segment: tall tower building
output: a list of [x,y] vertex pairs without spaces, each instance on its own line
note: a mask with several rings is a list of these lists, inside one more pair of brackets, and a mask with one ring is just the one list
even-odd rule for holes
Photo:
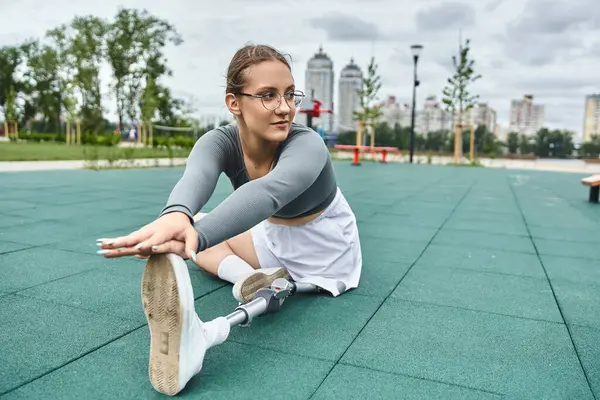
[[340,132],[352,130],[357,130],[358,124],[354,117],[354,111],[360,110],[360,97],[358,90],[362,89],[363,81],[363,75],[358,65],[351,59],[349,64],[344,67],[341,72],[339,81],[338,102],[338,109],[336,121],[337,129]]
[[585,101],[585,107],[584,122],[582,142],[586,142],[591,140],[592,135],[600,135],[600,94],[592,94],[586,96]]
[[[333,62],[327,54],[323,52],[322,46],[318,52],[308,61],[305,76],[305,88],[306,100],[310,102],[312,99],[312,95],[316,99],[322,102],[321,109],[333,110],[334,84]],[[318,125],[325,129],[326,134],[331,134],[333,130],[333,114],[325,113],[318,118],[313,118],[313,129]],[[306,123],[305,119],[301,122]],[[304,114],[301,116],[305,118]]]
[[511,101],[509,132],[517,132],[529,136],[533,136],[537,134],[538,130],[543,127],[544,119],[544,107],[541,105],[537,105],[533,104],[533,95],[525,95],[523,99]]

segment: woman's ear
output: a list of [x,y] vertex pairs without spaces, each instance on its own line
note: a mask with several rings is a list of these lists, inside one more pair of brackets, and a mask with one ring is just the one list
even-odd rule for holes
[[237,116],[241,115],[241,110],[240,110],[238,98],[233,94],[231,93],[227,93],[225,100],[226,104],[228,108],[231,113]]

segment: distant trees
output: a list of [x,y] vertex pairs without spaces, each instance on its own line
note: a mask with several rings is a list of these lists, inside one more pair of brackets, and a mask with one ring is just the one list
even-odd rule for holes
[[[107,122],[102,104],[103,100],[110,99],[114,104],[120,125],[137,119],[175,126],[188,125],[185,102],[174,97],[169,89],[162,84],[162,78],[171,74],[164,52],[167,46],[181,44],[183,40],[173,25],[142,10],[120,8],[111,21],[92,16],[77,16],[71,21],[48,31],[43,38],[32,39],[20,44],[0,47],[0,112],[4,119],[18,120],[19,125],[36,120],[38,131],[60,131],[62,122],[76,120],[80,122],[83,131],[93,133],[105,131]],[[109,66],[112,76],[107,85],[101,81],[101,69]],[[103,93],[103,85],[109,87],[109,93]]]
[[[574,133],[567,130],[551,130],[543,127],[533,136],[510,132],[505,141],[501,141],[490,131],[483,126],[478,126],[474,131],[474,142],[475,154],[480,157],[494,157],[506,155],[533,156],[543,158],[571,158],[575,157],[588,158],[600,158],[600,136],[594,135],[591,140],[585,143],[577,150],[574,143]],[[426,134],[416,133],[415,138],[415,149],[419,152],[428,152],[448,155],[453,154],[455,135],[447,129],[445,130],[433,131]],[[375,146],[392,146],[404,150],[409,150],[410,127],[397,125],[392,127],[383,121],[375,125]],[[340,144],[356,144],[356,132],[342,132],[335,141]],[[462,144],[464,152],[468,151],[470,130],[465,128],[462,132]]]

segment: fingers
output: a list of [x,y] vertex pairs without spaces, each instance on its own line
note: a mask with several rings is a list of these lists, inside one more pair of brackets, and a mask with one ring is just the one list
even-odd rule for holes
[[150,236],[143,241],[134,246],[138,249],[143,253],[157,252],[157,248],[174,239],[171,235],[162,231],[160,232],[155,232]]
[[102,255],[106,258],[112,258],[119,257],[136,255],[141,254],[139,250],[133,247],[129,247],[123,248],[122,246],[121,248],[111,249],[103,249],[97,252],[98,254]]
[[151,251],[152,254],[163,253],[174,253],[179,255],[183,258],[188,258],[185,254],[185,243],[180,241],[175,240],[171,240],[164,243],[154,246],[152,246]]
[[196,262],[196,254],[198,247],[198,234],[196,230],[192,227],[185,230],[184,236],[185,250],[185,254],[195,262]]
[[112,258],[128,256],[134,256],[140,259],[147,259],[151,254],[170,253],[175,253],[185,259],[189,257],[185,253],[185,243],[180,241],[173,240],[151,247],[149,252],[135,247],[125,247],[113,249],[103,249],[97,252],[107,258]]
[[128,235],[114,238],[103,238],[97,239],[98,245],[105,249],[116,249],[122,247],[134,247],[139,243],[145,240],[151,236],[151,232],[143,228],[133,232]]

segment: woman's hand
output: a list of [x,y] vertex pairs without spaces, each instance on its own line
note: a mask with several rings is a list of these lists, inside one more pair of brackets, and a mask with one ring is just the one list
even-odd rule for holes
[[[124,237],[97,239],[102,250],[98,253],[104,255],[104,257],[109,258],[134,255],[146,255],[170,252],[181,253],[181,247],[177,242],[183,243],[183,254],[195,261],[198,242],[198,236],[187,215],[177,212],[175,212],[164,215],[151,223]],[[179,251],[172,251],[174,249]]]
[[[153,251],[152,254],[163,253],[173,253],[178,255],[184,259],[193,258],[189,256],[191,255],[186,254],[185,249],[185,243],[181,241],[176,240],[172,240],[158,246],[157,251]],[[148,259],[150,256],[150,254],[134,253],[128,255],[135,255],[136,258],[141,259]],[[127,254],[119,254],[120,257]]]

